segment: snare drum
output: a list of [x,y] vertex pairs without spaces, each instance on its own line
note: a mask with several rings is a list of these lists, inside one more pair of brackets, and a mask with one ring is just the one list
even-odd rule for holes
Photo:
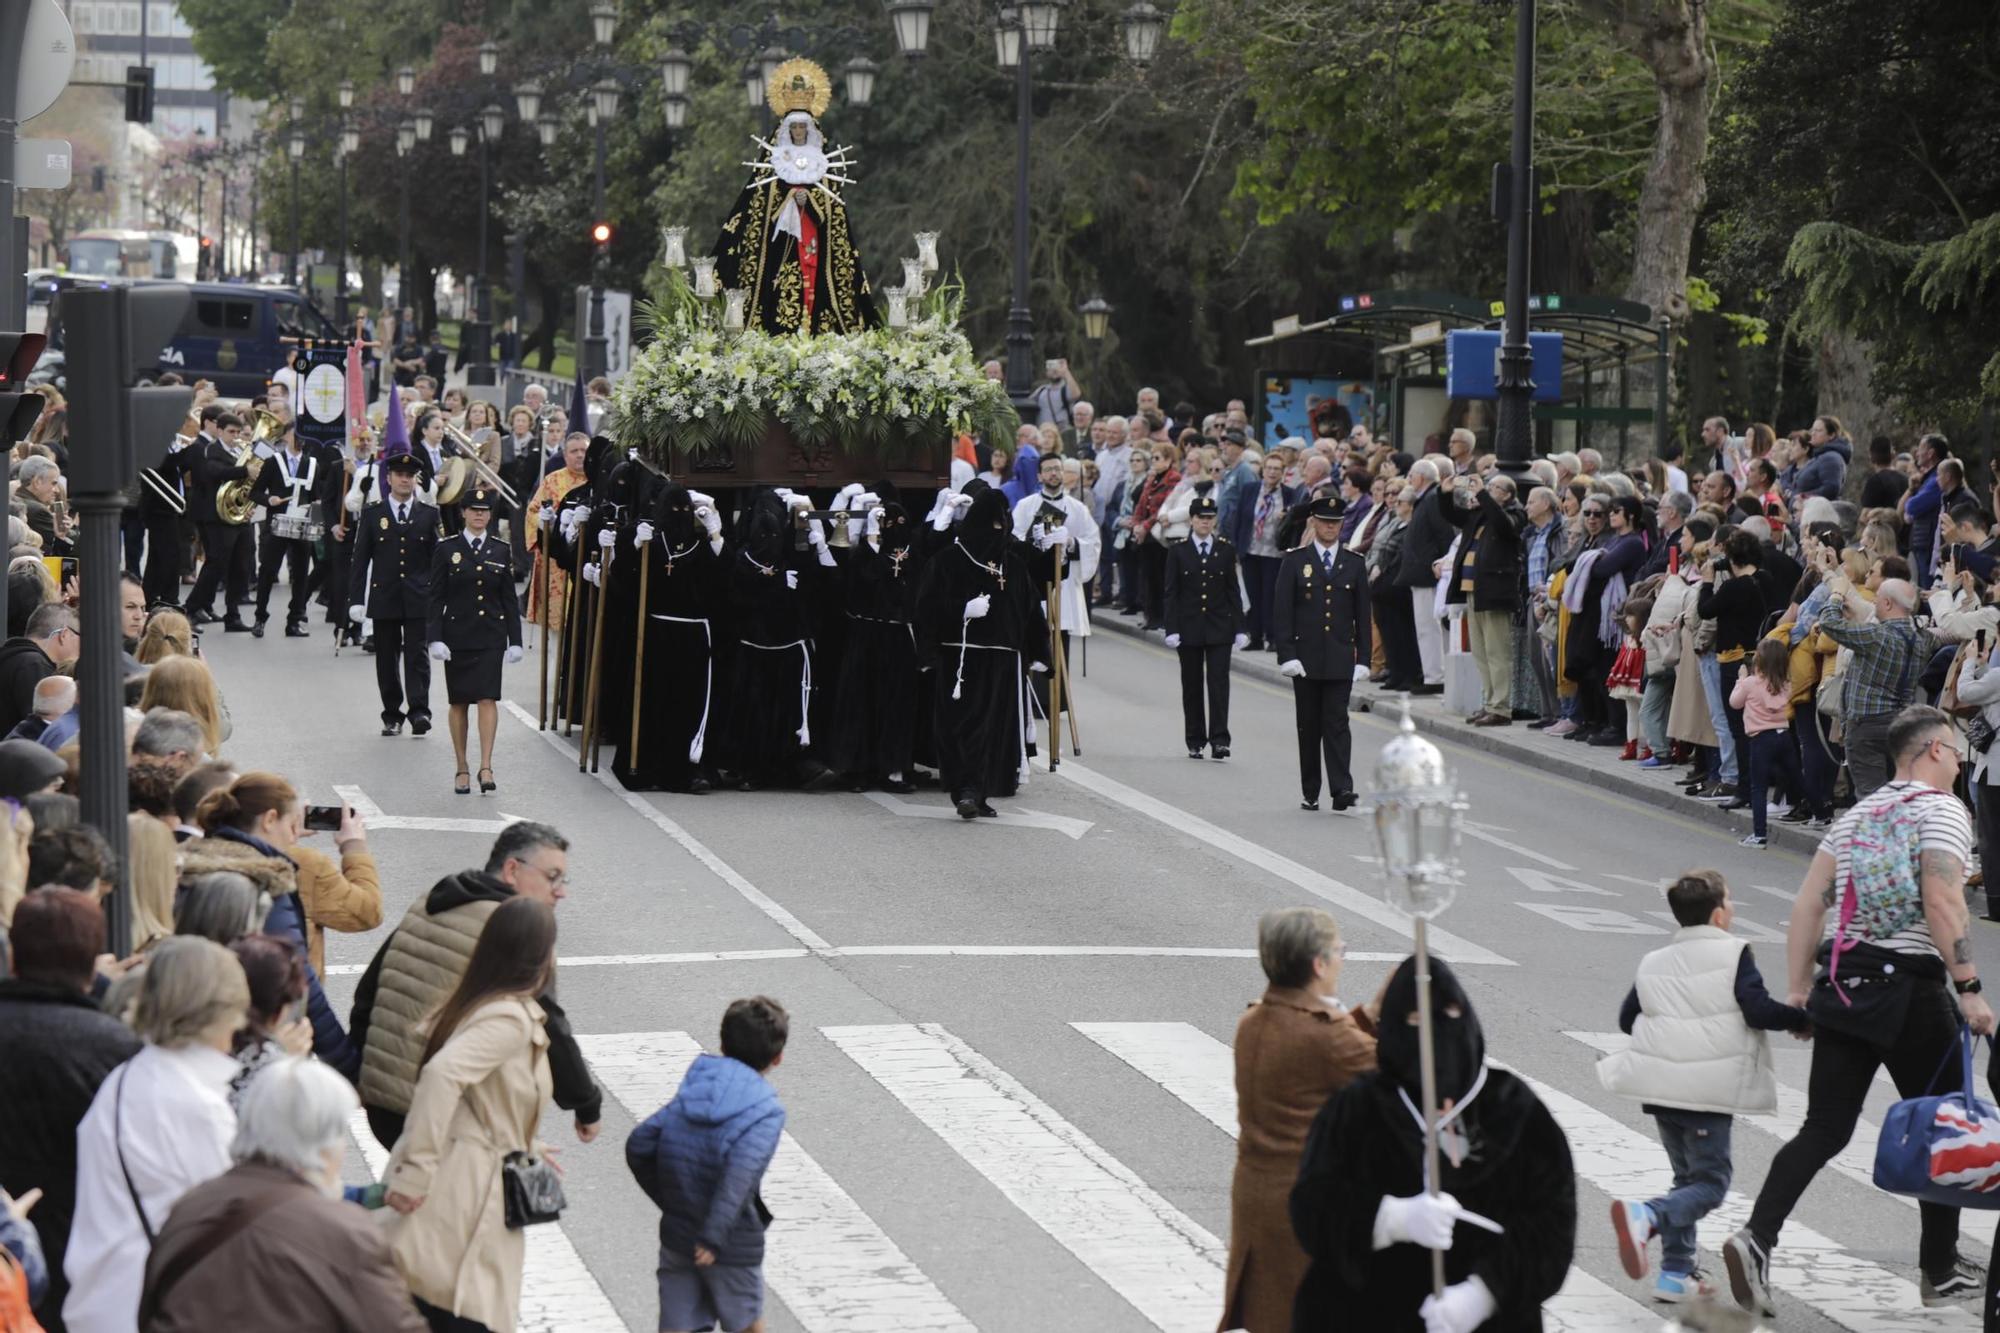
[[278,514],[270,519],[271,533],[276,539],[316,541],[325,536],[325,525],[305,515]]

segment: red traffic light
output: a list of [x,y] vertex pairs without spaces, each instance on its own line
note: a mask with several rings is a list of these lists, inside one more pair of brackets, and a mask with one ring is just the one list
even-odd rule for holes
[[594,224],[591,229],[591,238],[595,244],[606,245],[611,241],[613,229],[610,223],[601,221]]

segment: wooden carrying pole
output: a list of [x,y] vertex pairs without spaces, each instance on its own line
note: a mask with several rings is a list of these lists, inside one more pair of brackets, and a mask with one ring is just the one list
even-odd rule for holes
[[538,608],[540,617],[539,628],[541,675],[538,711],[538,730],[548,730],[551,724],[549,690],[551,665],[550,638],[552,611],[550,604],[552,576],[551,569],[552,558],[548,547],[547,530],[540,526],[538,511],[530,509],[530,520],[537,524],[537,546],[534,572],[539,582]]
[[595,608],[591,636],[591,654],[589,664],[583,735],[579,748],[579,771],[596,771],[598,760],[597,749],[601,731],[601,694],[604,630],[608,607],[608,589],[616,547],[602,548],[603,556],[596,595],[592,600]]
[[578,634],[577,630],[578,612],[585,599],[581,574],[584,550],[582,541],[575,543],[574,568],[569,573],[563,642],[561,682],[563,730],[565,737],[573,734],[579,695],[575,660]]
[[631,722],[627,764],[628,772],[636,773],[639,763],[644,660],[649,600],[650,558],[650,541],[636,545],[640,565],[631,712]]
[[1073,757],[1081,757],[1080,732],[1067,666],[1066,653],[1062,637],[1061,609],[1065,572],[1066,547],[1058,546],[1055,552],[1055,580],[1050,593],[1051,656],[1050,711],[1050,735],[1051,769],[1055,769],[1060,747],[1061,722],[1064,715],[1062,704],[1066,703]]

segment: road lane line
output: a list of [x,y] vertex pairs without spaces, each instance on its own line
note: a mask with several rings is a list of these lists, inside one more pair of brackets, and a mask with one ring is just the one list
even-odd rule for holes
[[[1099,796],[1148,817],[1336,905],[1352,915],[1372,922],[1407,938],[1411,935],[1411,918],[1376,896],[1334,879],[1160,799],[1065,758],[1055,774]],[[1453,962],[1513,966],[1513,961],[1466,939],[1433,927],[1430,932],[1431,949]]]
[[[766,961],[835,957],[924,957],[1173,958],[1250,960],[1259,957],[1255,949],[1165,946],[917,944],[835,946],[816,951],[803,948],[559,957],[561,968],[680,965]],[[1349,963],[1391,964],[1401,962],[1405,955],[1398,952],[1351,951],[1344,956]],[[325,967],[322,976],[357,976],[365,973],[366,964],[341,964]]]
[[[904,1254],[831,1176],[786,1133],[766,1174],[760,1192],[774,1216],[763,1270],[771,1289],[810,1333],[874,1333],[885,1328],[915,1333],[976,1333],[974,1326]],[[636,1121],[643,1121],[672,1099],[688,1066],[703,1048],[685,1032],[578,1035],[577,1040],[597,1077]]]
[[[517,1333],[631,1333],[560,1224],[523,1228],[525,1251]],[[378,1144],[361,1109],[354,1110],[349,1119],[350,1136],[374,1179],[381,1180],[390,1155]]]
[[[627,791],[608,770],[589,775],[642,817],[654,825],[780,927],[814,953],[823,953],[831,947],[827,941],[754,885],[688,831],[638,794]],[[557,731],[540,731],[534,717],[510,699],[501,701],[502,707],[527,729],[536,732],[569,762],[575,762],[576,752]]]
[[[1837,1326],[1855,1333],[1933,1333],[1937,1330],[1970,1333],[1980,1327],[1977,1317],[1962,1308],[1923,1309],[1915,1281],[1898,1272],[1850,1254],[1834,1240],[1794,1220],[1788,1223],[1770,1264],[1771,1284]],[[1672,1175],[1664,1149],[1653,1139],[1576,1098],[1517,1072],[1542,1100],[1566,1133],[1578,1177],[1613,1198],[1645,1200],[1671,1189]],[[1747,1221],[1753,1200],[1732,1189],[1721,1205],[1698,1225],[1699,1243],[1712,1254]]]
[[[1918,1207],[1916,1198],[1880,1191],[1873,1181],[1873,1157],[1881,1128],[1864,1116],[1858,1119],[1851,1140],[1829,1163],[1837,1172],[1861,1184],[1872,1193],[1881,1194],[1913,1208]],[[1775,1113],[1737,1116],[1783,1144],[1795,1137],[1803,1124],[1808,1100],[1807,1094],[1779,1081],[1777,1085],[1777,1109]],[[1630,1039],[1623,1033],[1568,1031],[1564,1035],[1605,1054],[1625,1049]]]
[[1226,1251],[1222,1243],[1146,1185],[1139,1177],[1015,1080],[938,1024],[825,1027],[821,1031],[1051,1237],[1165,1333],[1211,1333],[1222,1298]]
[[[1176,1022],[1076,1022],[1070,1026],[1148,1078],[1233,1138],[1239,1136],[1232,1048],[1193,1025]],[[1661,1323],[1660,1316],[1574,1265],[1561,1291],[1543,1307],[1548,1329],[1588,1333],[1656,1333]]]

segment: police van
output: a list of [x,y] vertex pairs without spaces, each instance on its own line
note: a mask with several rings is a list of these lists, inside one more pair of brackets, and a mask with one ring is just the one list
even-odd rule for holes
[[153,373],[177,372],[189,385],[200,379],[212,380],[223,398],[247,398],[262,392],[296,344],[289,339],[338,340],[339,334],[332,322],[293,289],[218,283],[191,283],[189,308],[174,339],[162,350]]

